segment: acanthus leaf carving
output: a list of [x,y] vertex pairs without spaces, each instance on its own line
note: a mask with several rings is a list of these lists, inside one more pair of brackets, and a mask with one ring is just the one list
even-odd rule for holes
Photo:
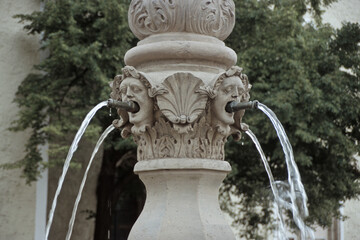
[[173,142],[174,141],[171,141],[169,136],[165,136],[159,139],[159,147],[158,151],[160,159],[161,158],[165,158],[167,157],[174,156],[175,152],[175,148]]
[[234,26],[235,22],[235,6],[233,0],[201,0],[197,1],[194,1],[189,11],[189,16],[191,16],[191,20],[186,23],[186,32],[193,32],[213,36],[218,38],[222,40],[226,39],[230,34]]
[[193,131],[193,129],[191,125],[190,124],[184,125],[182,125],[174,124],[174,128],[177,132],[181,134],[185,133],[189,133],[189,132]]
[[235,23],[235,6],[233,0],[199,0],[195,1],[191,0],[133,0],[130,5],[128,15],[129,26],[133,32],[140,40],[154,34],[170,32],[185,32],[208,35],[224,40],[230,35]]
[[138,161],[160,158],[205,158],[217,160],[222,160],[224,157],[224,146],[227,137],[212,129],[212,128],[206,121],[206,115],[195,121],[192,131],[185,133],[181,133],[173,128],[170,122],[166,118],[162,117],[156,122],[152,128],[147,128],[147,131],[139,135],[134,135],[134,139],[138,146]]
[[183,21],[182,8],[181,9],[182,2],[174,0],[133,0],[130,5],[129,10],[128,17],[129,25],[134,34],[140,39],[142,39],[148,36],[153,34],[167,32],[176,31],[180,32],[184,30],[184,25]]

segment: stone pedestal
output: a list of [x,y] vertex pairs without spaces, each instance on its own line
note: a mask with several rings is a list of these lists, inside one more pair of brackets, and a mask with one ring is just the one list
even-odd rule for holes
[[138,174],[145,185],[147,190],[147,198],[143,211],[132,229],[129,236],[128,240],[181,240],[185,239],[204,240],[231,240],[235,239],[234,235],[230,227],[226,222],[219,207],[218,200],[218,191],[222,181],[231,168],[227,162],[204,159],[160,159],[158,160],[144,161],[137,163],[134,171]]
[[120,101],[132,101],[139,105],[140,110],[132,114],[118,108],[119,119],[114,121],[114,126],[121,130],[121,134],[125,138],[131,135],[138,146],[137,155],[138,161],[134,170],[145,184],[147,191],[147,197],[144,209],[129,235],[129,240],[173,240],[182,239],[201,240],[206,239],[231,240],[235,239],[219,208],[218,197],[219,185],[231,169],[229,163],[224,161],[224,145],[230,134],[236,139],[240,138],[241,131],[246,130],[246,125],[241,122],[244,111],[233,113],[225,112],[225,106],[232,101],[248,101],[250,86],[246,75],[242,74],[242,69],[236,66],[237,56],[233,50],[225,46],[223,41],[231,32],[235,23],[235,7],[232,0],[132,0],[129,10],[129,24],[132,31],[141,41],[126,53],[124,59],[127,66],[123,68],[121,75],[116,76],[112,84],[111,98]]

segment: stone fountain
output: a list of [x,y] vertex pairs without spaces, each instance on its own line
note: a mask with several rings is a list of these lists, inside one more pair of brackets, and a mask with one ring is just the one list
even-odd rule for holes
[[221,183],[231,168],[228,162],[224,161],[224,144],[229,136],[239,139],[242,131],[248,128],[242,121],[244,110],[230,113],[225,110],[226,105],[233,101],[248,102],[250,86],[246,75],[242,74],[242,69],[236,66],[237,56],[233,50],[225,46],[223,41],[231,33],[235,23],[235,7],[232,0],[132,0],[128,14],[129,24],[132,31],[140,40],[137,45],[126,53],[125,62],[127,66],[123,68],[121,75],[116,76],[112,84],[111,98],[120,101],[131,101],[139,106],[139,111],[131,113],[121,109],[116,110],[121,117],[113,122],[114,126],[119,129],[124,138],[132,136],[138,147],[137,154],[138,162],[133,170],[145,184],[147,192],[147,199],[143,210],[131,231],[128,240],[163,240],[191,239],[195,240],[210,239],[229,240],[235,238],[220,209],[218,199],[218,192]]

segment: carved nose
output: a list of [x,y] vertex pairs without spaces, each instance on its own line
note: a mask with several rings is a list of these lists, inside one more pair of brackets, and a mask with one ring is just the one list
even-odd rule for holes
[[134,96],[133,93],[130,88],[127,88],[126,95],[126,97],[133,97]]
[[235,89],[232,94],[232,98],[236,98],[239,97],[239,93],[238,89]]

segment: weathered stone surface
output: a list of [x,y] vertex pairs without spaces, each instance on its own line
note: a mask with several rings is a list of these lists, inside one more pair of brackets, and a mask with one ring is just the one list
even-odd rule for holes
[[114,121],[114,126],[120,129],[123,137],[132,136],[138,147],[137,157],[139,161],[135,166],[135,171],[146,186],[147,197],[144,209],[131,231],[129,239],[153,240],[168,239],[206,239],[233,240],[235,237],[223,216],[218,204],[218,192],[221,182],[231,169],[230,164],[224,161],[224,144],[230,135],[240,138],[240,132],[247,126],[241,122],[244,111],[229,113],[225,111],[225,106],[232,101],[248,101],[250,86],[241,68],[234,66],[237,60],[236,53],[222,42],[230,33],[234,25],[234,5],[232,0],[132,0],[129,11],[129,24],[135,35],[142,39],[137,46],[129,50],[125,56],[126,67],[122,71],[121,75],[116,76],[112,84],[111,98],[121,101],[132,101],[138,104],[141,109],[136,113],[131,113],[118,109],[119,119]]
[[133,32],[139,39],[143,39],[150,35],[171,32],[186,32],[202,34],[216,37],[222,40],[226,39],[233,29],[235,22],[235,6],[232,0],[200,0],[196,1],[190,0],[154,0],[150,1],[146,0],[133,0],[130,5],[128,17],[130,27]]
[[124,74],[114,78],[112,98],[124,101],[134,101],[140,105],[140,111],[136,113],[129,113],[119,108],[120,119],[114,122],[115,126],[122,129],[122,137],[128,137],[131,133],[138,146],[138,161],[171,157],[188,158],[202,158],[218,160],[224,160],[224,145],[228,136],[233,134],[236,138],[240,138],[240,131],[246,126],[241,122],[244,111],[240,111],[236,113],[229,113],[225,111],[226,104],[231,101],[248,101],[250,86],[246,76],[241,73],[241,68],[235,67],[214,76],[212,80],[198,78],[191,72],[177,72],[162,79],[153,80],[144,73],[138,71],[132,67],[124,67]]
[[134,226],[129,236],[128,240],[152,240],[156,239],[163,240],[179,240],[185,239],[208,240],[218,239],[219,240],[236,240],[230,227],[224,219],[218,203],[218,192],[221,182],[225,177],[231,168],[228,162],[202,159],[177,159],[164,159],[139,162],[135,167],[135,171],[140,177],[147,189],[147,199],[143,211]]
[[127,65],[136,67],[139,71],[148,72],[167,71],[171,70],[176,71],[180,70],[201,71],[218,73],[227,69],[236,64],[237,56],[233,50],[225,46],[223,42],[214,37],[190,33],[162,33],[164,34],[152,35],[139,42],[137,46],[129,50],[125,55],[124,60]]

